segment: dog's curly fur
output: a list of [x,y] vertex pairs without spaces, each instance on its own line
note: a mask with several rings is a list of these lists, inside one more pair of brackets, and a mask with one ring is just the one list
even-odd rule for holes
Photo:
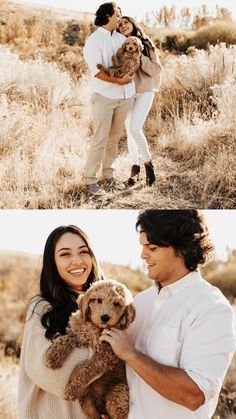
[[119,48],[116,54],[112,56],[112,61],[113,65],[108,68],[101,64],[97,64],[97,68],[106,74],[111,77],[116,77],[118,78],[129,72],[134,65],[140,64],[140,60],[143,47],[142,43],[140,39],[134,36],[130,36],[123,43],[121,48]]
[[116,356],[107,342],[100,342],[99,338],[103,329],[113,327],[120,329],[126,329],[135,317],[135,311],[132,301],[132,296],[129,290],[122,284],[114,280],[101,280],[94,283],[84,295],[79,297],[77,301],[79,305],[80,309],[71,315],[68,326],[67,335],[61,336],[54,341],[47,352],[45,363],[47,367],[54,369],[60,368],[76,346],[84,346],[91,347],[94,352],[93,356],[82,364],[78,364],[74,369],[71,375],[64,394],[67,400],[72,400],[79,399],[86,416],[91,419],[99,419],[103,413],[112,419],[124,419],[128,417],[129,403],[128,387],[127,386],[124,363]]

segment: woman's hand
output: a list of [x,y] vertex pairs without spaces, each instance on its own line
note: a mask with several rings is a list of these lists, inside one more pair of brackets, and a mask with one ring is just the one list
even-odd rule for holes
[[118,357],[124,361],[128,359],[131,354],[135,352],[135,349],[130,340],[130,339],[126,330],[121,330],[114,328],[110,328],[112,329],[104,329],[99,339],[100,341],[104,341],[108,342],[111,346],[113,351]]

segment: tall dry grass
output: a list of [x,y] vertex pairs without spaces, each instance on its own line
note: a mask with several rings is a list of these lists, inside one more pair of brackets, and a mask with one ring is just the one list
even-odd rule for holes
[[[90,92],[88,71],[82,56],[82,46],[85,39],[93,28],[89,19],[69,21],[61,18],[52,11],[35,11],[30,8],[28,14],[20,8],[12,10],[6,1],[0,5],[2,24],[0,28],[0,43],[6,44],[0,48],[1,67],[0,72],[0,208],[25,208],[29,209],[58,208],[141,208],[149,206],[156,208],[234,208],[236,200],[235,146],[235,112],[234,107],[236,91],[235,83],[236,71],[235,67],[236,47],[221,43],[203,50],[192,50],[189,55],[173,55],[166,51],[162,54],[163,72],[161,90],[156,96],[150,113],[144,125],[144,130],[149,142],[157,175],[157,183],[151,188],[145,187],[144,166],[141,172],[141,182],[121,192],[110,193],[102,200],[89,198],[83,190],[83,169],[93,132],[90,110]],[[115,163],[117,177],[125,181],[129,178],[130,164],[124,132],[119,149],[119,156]],[[65,39],[73,39],[74,46],[65,44]],[[213,25],[208,31],[213,36]],[[77,32],[73,31],[73,23]],[[202,39],[207,37],[202,33]]]
[[[72,80],[67,72],[63,71],[54,63],[46,63],[41,60],[23,61],[4,46],[0,50],[1,67],[0,72],[0,117],[1,121],[0,144],[1,159],[0,164],[1,195],[0,208],[129,208],[137,208],[149,206],[156,208],[181,208],[185,207],[220,208],[233,208],[235,204],[235,116],[234,107],[236,91],[235,78],[235,67],[236,47],[227,48],[224,44],[209,48],[209,52],[197,51],[191,56],[177,56],[167,55],[163,57],[163,73],[161,90],[156,96],[150,113],[144,127],[152,152],[154,164],[157,169],[157,182],[155,187],[149,188],[144,187],[144,170],[142,169],[142,183],[121,193],[109,194],[104,201],[90,200],[83,192],[83,168],[92,134],[92,121],[90,113],[89,88],[89,78],[86,73],[76,82]],[[130,167],[124,136],[115,165],[118,177],[124,180],[128,178]]]
[[0,385],[1,389],[0,404],[0,419],[17,419],[17,393],[18,377],[19,369],[18,362],[13,359],[4,357],[2,350],[0,348]]

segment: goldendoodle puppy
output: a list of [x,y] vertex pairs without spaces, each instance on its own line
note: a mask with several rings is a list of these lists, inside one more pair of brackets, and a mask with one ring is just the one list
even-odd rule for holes
[[112,77],[121,77],[125,74],[129,72],[135,65],[140,64],[141,53],[143,49],[142,43],[140,39],[134,36],[131,36],[126,39],[121,48],[119,48],[116,54],[112,56],[112,60],[113,66],[106,68],[101,64],[97,64],[97,68],[104,72],[106,74]]
[[91,347],[94,352],[93,356],[88,360],[82,364],[78,364],[74,369],[65,390],[65,399],[70,400],[79,399],[86,416],[91,419],[100,419],[102,413],[113,419],[125,419],[128,417],[129,403],[129,397],[124,364],[113,352],[110,345],[106,342],[100,342],[99,338],[103,329],[113,327],[120,329],[126,329],[135,318],[135,310],[132,303],[132,296],[129,290],[122,284],[114,280],[101,280],[94,283],[83,296],[78,297],[79,310],[72,314],[69,320],[67,335],[61,336],[54,341],[47,352],[45,363],[47,367],[54,369],[60,368],[76,346],[84,346]]

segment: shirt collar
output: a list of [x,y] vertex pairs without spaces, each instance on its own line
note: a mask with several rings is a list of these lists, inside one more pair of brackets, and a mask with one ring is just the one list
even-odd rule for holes
[[102,27],[99,27],[98,30],[99,31],[102,33],[103,33],[103,35],[107,37],[111,37],[114,32],[115,31],[111,32],[108,30]]
[[111,36],[115,36],[117,33],[118,35],[118,33],[116,29],[111,32],[108,30],[102,27],[98,27],[98,29],[100,32],[104,34],[104,36],[110,38]]
[[197,281],[201,281],[202,279],[200,274],[198,270],[197,271],[191,272],[186,275],[182,278],[171,284],[164,287],[160,289],[157,283],[157,288],[159,291],[159,293],[163,293],[163,290],[166,295],[176,295],[183,291],[185,288],[191,285]]

